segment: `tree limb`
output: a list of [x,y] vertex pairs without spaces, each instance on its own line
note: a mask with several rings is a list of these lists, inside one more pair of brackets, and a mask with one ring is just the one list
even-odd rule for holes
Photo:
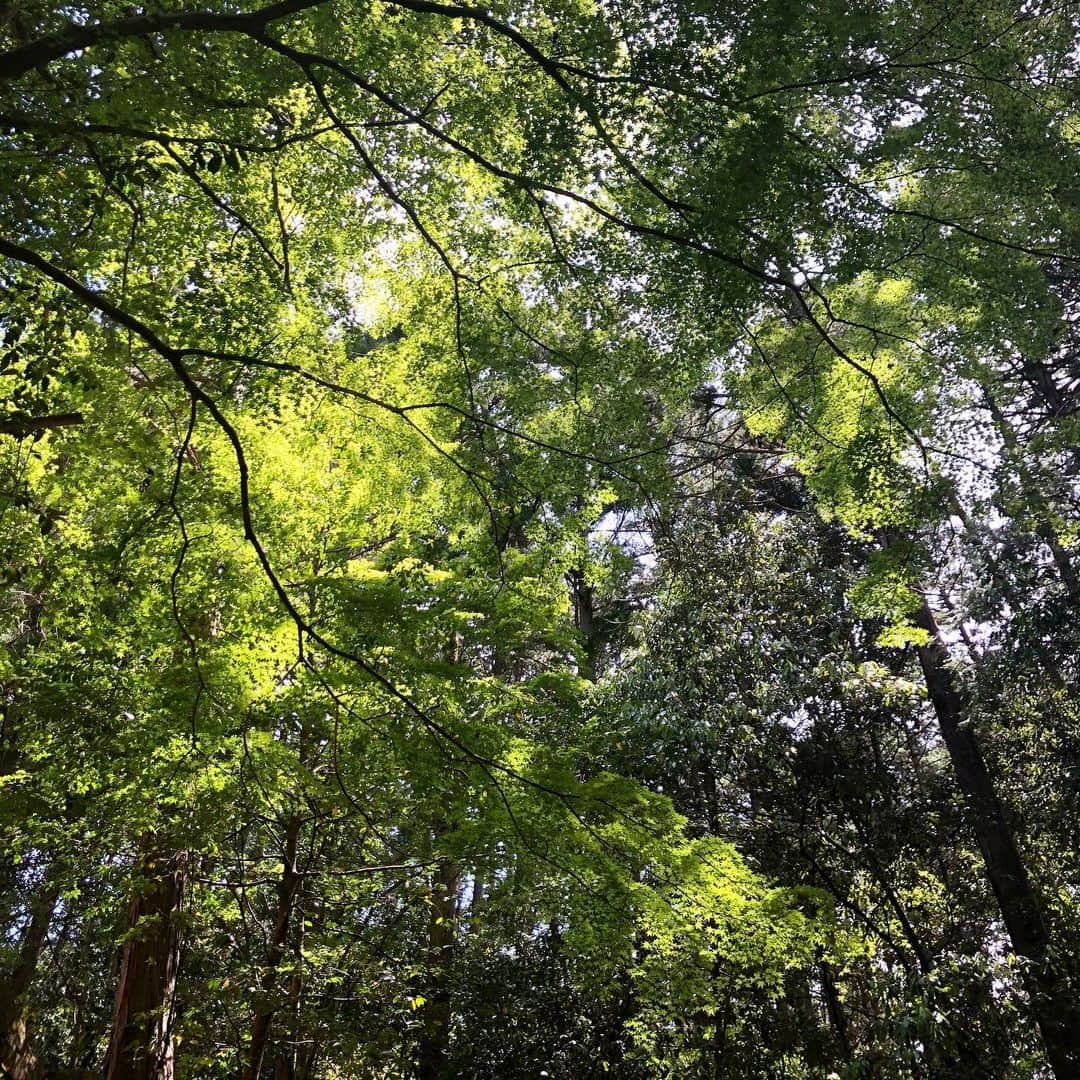
[[71,412],[46,416],[18,418],[11,418],[0,420],[0,434],[11,435],[20,438],[50,430],[67,427],[76,426],[83,422],[83,415],[79,412]]
[[16,80],[28,72],[78,51],[93,47],[105,41],[146,35],[171,30],[233,32],[248,34],[263,32],[269,24],[318,6],[327,0],[279,0],[279,2],[243,15],[201,11],[184,11],[165,14],[134,16],[113,22],[84,25],[73,24],[62,31],[0,54],[0,82]]

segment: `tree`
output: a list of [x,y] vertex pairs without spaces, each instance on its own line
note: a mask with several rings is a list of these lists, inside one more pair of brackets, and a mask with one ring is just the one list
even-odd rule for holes
[[[12,1071],[123,1069],[158,1075],[459,1074],[489,1011],[472,980],[498,970],[521,1003],[545,999],[534,959],[550,951],[574,1002],[603,997],[604,1023],[581,1027],[584,1050],[559,1058],[542,1034],[523,1035],[521,1060],[601,1061],[623,1070],[736,1069],[737,1048],[771,1046],[775,1068],[876,1067],[879,1041],[897,1068],[954,1069],[967,1052],[959,1035],[932,1031],[929,982],[964,965],[911,910],[918,896],[961,896],[960,938],[978,959],[957,980],[993,1031],[995,925],[965,858],[933,735],[903,682],[914,648],[1057,1076],[1075,1068],[1070,899],[1070,788],[1075,444],[1073,319],[1076,12],[1048,5],[985,4],[945,21],[937,5],[858,3],[456,5],[430,1],[230,3],[0,8],[0,240],[5,290],[3,381],[5,608],[4,729],[5,1067]],[[696,627],[716,646],[725,677],[671,710],[642,686],[628,625],[650,567],[613,521],[660,541],[665,579],[696,528],[699,475],[734,438],[743,458],[784,454],[807,481],[757,476],[730,490],[829,520],[775,539],[755,511],[728,518],[715,544],[690,545],[695,585],[657,624]],[[832,854],[787,843],[768,861],[756,828],[740,836],[755,871],[720,840],[723,787],[810,801]],[[770,752],[749,776],[728,777],[709,756],[741,726],[793,749],[798,770]],[[790,599],[770,588],[803,543],[829,555],[797,594],[813,634],[769,624]],[[868,1019],[848,1017],[842,988],[860,933],[889,947],[895,979],[856,978]],[[664,731],[659,760],[647,767],[588,717],[608,696],[639,732]],[[758,538],[761,572],[740,594],[730,537]],[[727,622],[699,598],[723,584],[761,623]],[[916,858],[898,840],[925,807],[935,819]],[[692,395],[707,414],[724,400],[724,430],[684,415]],[[873,796],[842,778],[871,752]],[[775,729],[803,712],[816,718],[808,741]],[[888,675],[853,674],[846,639]],[[968,671],[957,668],[948,620],[966,640]],[[760,671],[754,685],[740,665],[748,633]],[[870,744],[844,717],[870,717]]]

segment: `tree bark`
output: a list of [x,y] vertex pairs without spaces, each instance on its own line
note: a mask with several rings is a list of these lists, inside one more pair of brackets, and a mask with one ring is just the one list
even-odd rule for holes
[[236,15],[207,11],[186,11],[132,16],[109,23],[71,24],[65,30],[0,54],[0,82],[12,81],[37,68],[41,68],[74,52],[91,48],[104,43],[174,30],[250,34],[264,33],[268,24],[317,6],[325,0],[281,0],[277,3],[249,13]]
[[18,438],[41,433],[49,430],[80,425],[83,421],[83,414],[76,412],[46,416],[17,418],[0,421],[0,434],[12,435]]
[[847,1064],[853,1059],[847,1019],[833,973],[829,964],[823,961],[819,965],[822,989],[828,1018],[842,1061]]
[[986,872],[1014,951],[1026,961],[1025,981],[1034,1015],[1044,1042],[1047,1058],[1057,1080],[1075,1080],[1080,1074],[1080,1019],[1061,973],[1055,965],[1053,948],[1038,895],[1033,886],[967,715],[967,699],[957,687],[934,616],[925,598],[913,621],[929,634],[929,642],[917,651],[927,687],[986,868]]
[[460,874],[457,864],[443,857],[438,863],[432,875],[427,957],[428,975],[428,994],[423,1006],[423,1027],[419,1049],[418,1074],[420,1080],[441,1080],[448,1076],[451,1005],[450,1001],[449,970],[455,946]]
[[7,1080],[33,1080],[42,1075],[40,1063],[30,1042],[25,1007],[25,995],[34,976],[59,893],[55,885],[47,883],[43,893],[32,906],[29,923],[21,941],[19,955],[15,965],[5,976],[0,992],[0,1069]]
[[272,999],[277,980],[277,970],[282,959],[296,901],[302,880],[297,863],[298,847],[301,821],[295,814],[286,824],[282,877],[278,886],[278,899],[266,958],[267,968],[262,981],[262,999],[257,1006],[253,1017],[248,1067],[245,1076],[248,1080],[258,1080],[268,1044],[274,1010]]
[[180,951],[179,915],[183,900],[187,867],[186,853],[163,854],[151,839],[141,863],[149,885],[131,900],[127,920],[127,937],[121,957],[109,1047],[104,1074],[107,1080],[172,1080],[174,1073],[174,1048],[172,1028]]
[[595,615],[595,600],[594,591],[581,569],[572,569],[567,576],[570,587],[575,626],[579,632],[584,654],[580,674],[589,681],[595,681],[598,646]]

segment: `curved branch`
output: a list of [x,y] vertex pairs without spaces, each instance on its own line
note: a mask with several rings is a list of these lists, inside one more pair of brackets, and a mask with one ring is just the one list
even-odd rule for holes
[[96,23],[88,25],[71,25],[62,31],[0,54],[0,82],[16,80],[27,73],[78,51],[93,47],[107,41],[140,36],[172,30],[223,32],[235,32],[249,35],[264,32],[269,24],[318,6],[327,0],[280,0],[275,4],[244,15],[199,11],[184,11],[167,14],[134,16],[109,23]]

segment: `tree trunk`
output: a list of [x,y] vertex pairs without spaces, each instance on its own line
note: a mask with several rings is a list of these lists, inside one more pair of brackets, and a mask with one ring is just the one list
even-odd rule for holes
[[180,943],[178,917],[183,901],[187,859],[185,852],[168,856],[153,850],[141,860],[148,886],[131,900],[127,920],[127,935],[122,953],[105,1074],[106,1080],[172,1080],[174,1073],[174,1046],[172,1036],[175,991],[179,965]]
[[274,1011],[272,999],[276,987],[278,967],[282,959],[298,892],[302,879],[297,866],[297,856],[300,831],[300,818],[293,815],[286,825],[282,878],[278,886],[278,901],[266,958],[267,968],[262,981],[262,999],[257,1006],[253,1017],[248,1067],[245,1075],[248,1080],[258,1080],[267,1048]]
[[44,894],[33,904],[29,923],[22,939],[18,958],[14,967],[6,973],[0,992],[0,1069],[7,1080],[32,1080],[41,1075],[40,1064],[29,1040],[27,1019],[24,1004],[24,997],[32,981],[46,937],[59,892],[56,886],[47,883]]
[[450,1022],[451,1014],[449,971],[455,945],[460,875],[457,865],[451,860],[443,858],[439,861],[432,875],[431,900],[428,935],[428,994],[423,1006],[423,1027],[419,1051],[418,1074],[420,1080],[441,1080],[448,1075]]
[[291,1036],[287,1043],[279,1039],[274,1062],[274,1080],[305,1080],[310,1076],[314,1061],[315,1039],[305,1038],[301,1023],[301,1001],[303,990],[303,947],[305,920],[304,913],[296,910],[299,905],[294,905],[295,923],[293,950],[294,956],[294,967],[289,979],[287,994],[288,1009],[292,1019]]
[[1014,951],[1026,961],[1025,981],[1050,1065],[1057,1080],[1075,1080],[1080,1074],[1080,1020],[1060,972],[1055,968],[1052,947],[1038,895],[1034,889],[975,736],[966,717],[967,701],[957,688],[949,664],[948,653],[929,605],[924,600],[913,621],[930,635],[929,642],[917,650],[927,687],[986,868],[986,872]]
[[597,633],[595,622],[595,602],[594,591],[581,569],[572,569],[567,576],[571,593],[575,626],[579,633],[584,653],[580,673],[583,678],[593,682],[596,678],[596,664],[598,648]]
[[823,961],[819,966],[823,995],[830,1027],[837,1045],[841,1061],[846,1064],[852,1061],[852,1052],[847,1019],[837,985],[830,965]]

